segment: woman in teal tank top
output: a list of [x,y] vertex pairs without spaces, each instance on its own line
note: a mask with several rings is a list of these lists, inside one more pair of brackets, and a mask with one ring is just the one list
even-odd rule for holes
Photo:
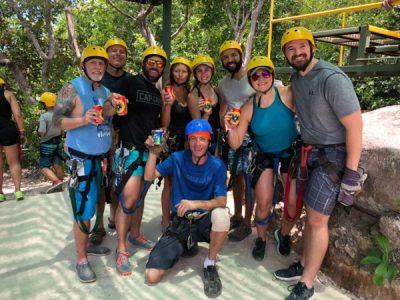
[[[285,182],[291,158],[290,147],[298,134],[296,128],[294,116],[294,104],[292,98],[291,88],[283,86],[274,87],[275,68],[271,60],[263,56],[256,56],[250,60],[247,69],[248,81],[256,92],[241,108],[240,123],[234,127],[231,123],[232,112],[228,112],[225,117],[225,125],[228,131],[228,142],[231,148],[236,149],[240,146],[248,129],[254,134],[253,138],[261,151],[257,157],[255,171],[252,175],[252,186],[254,190],[256,202],[256,225],[258,235],[252,253],[255,260],[263,260],[265,252],[267,227],[272,218],[274,193],[274,178],[277,174],[279,161],[283,183]],[[289,200],[289,211],[293,216],[296,202],[296,182],[292,179]],[[278,252],[287,256],[290,252],[289,236],[285,237],[287,249],[282,249],[278,242]],[[282,237],[278,229],[277,236]]]

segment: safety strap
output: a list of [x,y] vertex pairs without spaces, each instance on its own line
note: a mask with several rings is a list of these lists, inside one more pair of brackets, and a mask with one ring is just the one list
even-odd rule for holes
[[97,174],[96,169],[96,159],[92,158],[91,161],[91,168],[89,174],[86,176],[78,176],[78,181],[86,181],[85,187],[83,191],[80,191],[82,199],[81,203],[79,208],[78,215],[82,215],[84,211],[85,205],[87,201],[87,197],[90,189],[91,183],[95,175]]
[[283,214],[284,218],[290,222],[293,222],[300,215],[302,207],[303,200],[303,196],[305,184],[305,180],[307,180],[307,162],[308,156],[312,149],[313,149],[312,145],[301,145],[300,162],[300,177],[299,179],[300,183],[296,203],[296,210],[294,216],[290,216],[288,209],[288,205],[290,192],[291,188],[292,172],[293,172],[297,169],[298,161],[297,155],[294,155],[291,161],[291,165],[288,171],[285,186],[284,207]]
[[335,185],[339,183],[340,182],[343,175],[343,173],[331,162],[330,162],[326,156],[325,149],[321,147],[322,148],[318,148],[318,166],[321,166],[324,171],[330,178]]
[[[85,223],[79,218],[83,213],[79,214],[77,211],[76,199],[75,194],[75,189],[71,187],[68,187],[69,194],[72,208],[73,216],[74,214],[74,219],[77,220],[77,221],[79,228],[83,233],[88,235],[93,232],[96,232],[98,228],[100,220],[100,211],[98,208],[96,211],[96,220],[93,229],[90,231],[87,227]],[[100,192],[101,178],[99,174],[97,174],[96,181],[97,186],[99,191],[98,196],[97,203],[99,200],[101,195]],[[86,202],[87,197],[86,200],[82,199],[82,200],[81,207],[83,202]]]
[[268,225],[272,220],[274,213],[274,207],[272,207],[270,213],[266,216],[267,217],[261,220],[255,219],[256,226],[257,225],[262,225],[260,226]]
[[125,173],[123,175],[120,184],[117,186],[115,191],[118,196],[123,190],[127,182],[131,176],[134,171],[140,166],[144,166],[143,160],[144,150],[139,150],[139,153],[138,158],[129,165]]
[[136,212],[136,210],[140,207],[143,202],[148,190],[150,187],[152,182],[150,181],[145,181],[144,184],[143,188],[139,197],[139,198],[132,209],[129,209],[124,206],[124,199],[122,193],[119,194],[119,202],[124,213],[128,215],[131,215]]
[[234,152],[233,157],[232,168],[230,174],[230,176],[227,188],[229,190],[231,190],[233,185],[234,179],[236,179],[236,178],[238,174],[236,174],[238,165],[239,157],[242,153],[242,148],[240,148]]

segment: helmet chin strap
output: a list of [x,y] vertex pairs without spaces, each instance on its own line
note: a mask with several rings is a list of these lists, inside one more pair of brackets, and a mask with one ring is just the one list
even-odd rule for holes
[[110,63],[108,64],[116,71],[114,72],[119,72],[120,70],[124,70],[123,69],[125,65],[125,64],[121,67],[117,67],[113,65]]

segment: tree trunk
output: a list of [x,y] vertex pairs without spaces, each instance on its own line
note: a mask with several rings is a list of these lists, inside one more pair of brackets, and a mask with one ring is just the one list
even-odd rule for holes
[[26,97],[28,103],[31,104],[35,103],[35,99],[32,95],[32,89],[26,79],[25,76],[16,64],[2,53],[0,53],[0,66],[4,66],[8,68],[11,73],[12,73],[14,78],[17,82],[19,86],[20,89]]
[[242,64],[246,66],[251,56],[252,49],[254,36],[255,34],[257,21],[262,8],[265,2],[265,0],[254,0],[254,6],[255,8],[252,13],[251,18],[251,24],[249,33],[247,37],[247,41],[246,45],[245,56]]
[[76,36],[75,25],[72,13],[72,9],[71,6],[66,6],[65,9],[65,13],[67,25],[68,35],[70,46],[74,54],[76,61],[80,61],[79,60],[81,56],[80,50],[77,41]]

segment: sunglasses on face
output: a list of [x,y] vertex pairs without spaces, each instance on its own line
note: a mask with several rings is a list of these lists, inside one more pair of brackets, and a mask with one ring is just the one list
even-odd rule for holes
[[148,59],[147,62],[146,62],[149,67],[153,67],[156,66],[158,68],[162,68],[164,67],[164,63],[163,61],[159,61],[152,59]]
[[254,81],[256,81],[260,79],[261,77],[266,79],[271,77],[271,73],[269,71],[265,70],[263,70],[261,74],[262,75],[259,75],[256,73],[252,75],[251,74],[251,79]]

